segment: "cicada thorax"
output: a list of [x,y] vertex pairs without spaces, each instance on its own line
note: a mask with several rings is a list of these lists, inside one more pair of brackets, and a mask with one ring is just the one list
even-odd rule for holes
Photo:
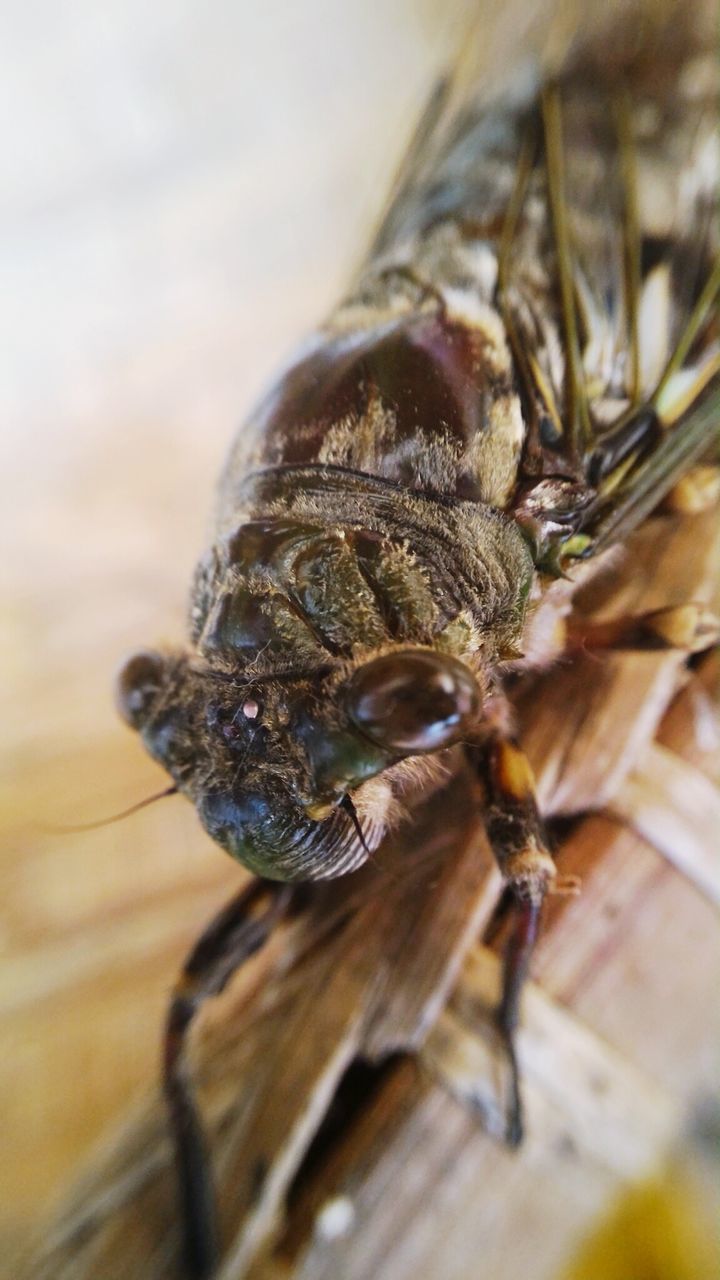
[[523,415],[507,333],[494,301],[497,283],[497,255],[492,244],[458,220],[448,220],[429,230],[419,242],[370,261],[352,291],[272,390],[237,440],[221,485],[220,524],[235,518],[239,487],[249,471],[272,466],[313,466],[351,470],[395,483],[406,490],[444,495],[503,508],[514,490],[524,437]]
[[246,479],[237,495],[244,510],[260,513],[220,538],[199,568],[192,607],[193,638],[204,656],[230,654],[257,675],[345,658],[392,644],[429,644],[464,657],[482,647],[486,660],[493,661],[516,640],[533,569],[527,547],[515,527],[487,505],[414,490],[364,472],[309,463],[265,468]]

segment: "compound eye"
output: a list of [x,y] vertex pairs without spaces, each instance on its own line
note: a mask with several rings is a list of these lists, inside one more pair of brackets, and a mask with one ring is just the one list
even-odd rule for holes
[[358,669],[347,684],[346,707],[351,721],[369,739],[393,754],[404,755],[432,752],[458,741],[475,722],[480,710],[480,694],[475,678],[466,666],[452,656],[428,650],[405,650],[379,657]]
[[116,701],[119,712],[124,721],[133,728],[140,729],[148,719],[164,683],[166,663],[162,655],[153,651],[141,651],[128,659],[118,674],[116,685]]

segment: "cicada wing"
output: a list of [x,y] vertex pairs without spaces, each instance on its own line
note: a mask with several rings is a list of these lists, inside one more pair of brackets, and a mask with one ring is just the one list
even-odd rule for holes
[[[520,504],[538,478],[555,478],[577,494],[575,520],[565,515],[543,546],[552,559],[582,550],[585,555],[630,532],[690,465],[709,448],[717,422],[720,379],[718,184],[720,172],[715,58],[693,52],[662,62],[613,75],[595,61],[543,87],[539,98],[540,140],[530,161],[520,158],[511,226],[501,253],[501,301],[523,382],[529,425],[518,490]],[[543,273],[538,263],[555,264]]]
[[368,257],[377,258],[394,248],[410,244],[415,234],[425,232],[439,217],[471,217],[490,234],[502,222],[513,181],[514,168],[528,122],[535,109],[539,86],[567,63],[576,64],[585,49],[601,45],[606,51],[614,40],[613,25],[619,14],[625,23],[647,8],[647,0],[610,0],[604,12],[594,11],[581,0],[540,0],[529,6],[525,0],[510,0],[501,19],[484,4],[472,5],[472,15],[459,40],[455,59],[435,85],[401,162],[372,240]]
[[[500,47],[502,30],[485,31],[479,18],[467,33],[460,59],[432,97],[398,177],[371,251],[371,261],[405,271],[430,292],[446,267],[441,230],[453,227],[468,255],[468,279],[480,269],[485,299],[499,310],[512,351],[523,410],[524,440],[508,512],[521,519],[530,502],[533,523],[542,525],[538,554],[554,560],[583,548],[585,555],[634,526],[702,451],[714,426],[710,405],[720,362],[716,314],[718,239],[717,67],[701,0],[685,5],[672,1],[659,7],[635,2],[611,7],[606,19],[570,2],[563,10],[567,21],[542,37],[520,22],[524,40]],[[452,281],[460,290],[467,284],[460,267]]]
[[629,468],[612,493],[605,500],[601,495],[586,518],[584,534],[587,541],[584,545],[585,553],[600,551],[611,543],[623,539],[648,515],[667,494],[690,466],[702,459],[720,438],[720,381],[682,416],[646,455]]
[[[595,493],[582,518],[589,551],[625,536],[657,504],[686,469],[710,450],[720,419],[720,369],[718,205],[720,166],[715,75],[707,61],[693,59],[683,64],[676,79],[658,83],[653,94],[637,94],[629,84],[613,95],[608,114],[616,135],[615,164],[608,176],[608,191],[619,188],[619,217],[608,221],[596,248],[590,237],[576,237],[575,277],[597,304],[607,280],[607,308],[595,306],[580,357],[589,431],[582,453],[584,481]],[[612,229],[615,235],[614,261],[621,269],[610,270]]]

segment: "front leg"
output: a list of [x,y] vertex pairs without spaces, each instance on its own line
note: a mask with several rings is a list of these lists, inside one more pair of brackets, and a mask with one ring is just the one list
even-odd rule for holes
[[204,932],[189,954],[172,996],[166,1022],[163,1058],[163,1087],[168,1109],[178,1177],[184,1258],[188,1275],[194,1280],[203,1280],[214,1272],[219,1253],[214,1195],[202,1128],[185,1062],[185,1047],[190,1026],[206,1000],[221,993],[237,969],[265,944],[276,922],[289,910],[292,888],[288,885],[258,879],[253,881],[225,906]]
[[486,791],[486,830],[493,852],[513,900],[513,927],[504,955],[502,995],[496,1013],[496,1022],[506,1048],[510,1069],[510,1094],[506,1122],[506,1140],[510,1146],[517,1147],[523,1138],[523,1120],[519,1070],[515,1041],[522,992],[537,935],[543,901],[548,891],[557,881],[556,867],[536,802],[533,774],[525,754],[511,738],[494,733],[487,741],[470,749],[471,760],[478,772]]

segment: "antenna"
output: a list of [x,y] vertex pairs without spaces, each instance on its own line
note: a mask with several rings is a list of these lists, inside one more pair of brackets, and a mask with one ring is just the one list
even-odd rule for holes
[[132,815],[161,799],[176,794],[178,790],[177,786],[173,785],[160,792],[136,802],[127,808],[105,818],[86,823],[66,825],[58,824],[40,824],[43,830],[52,834],[70,834],[94,830],[114,823]]

